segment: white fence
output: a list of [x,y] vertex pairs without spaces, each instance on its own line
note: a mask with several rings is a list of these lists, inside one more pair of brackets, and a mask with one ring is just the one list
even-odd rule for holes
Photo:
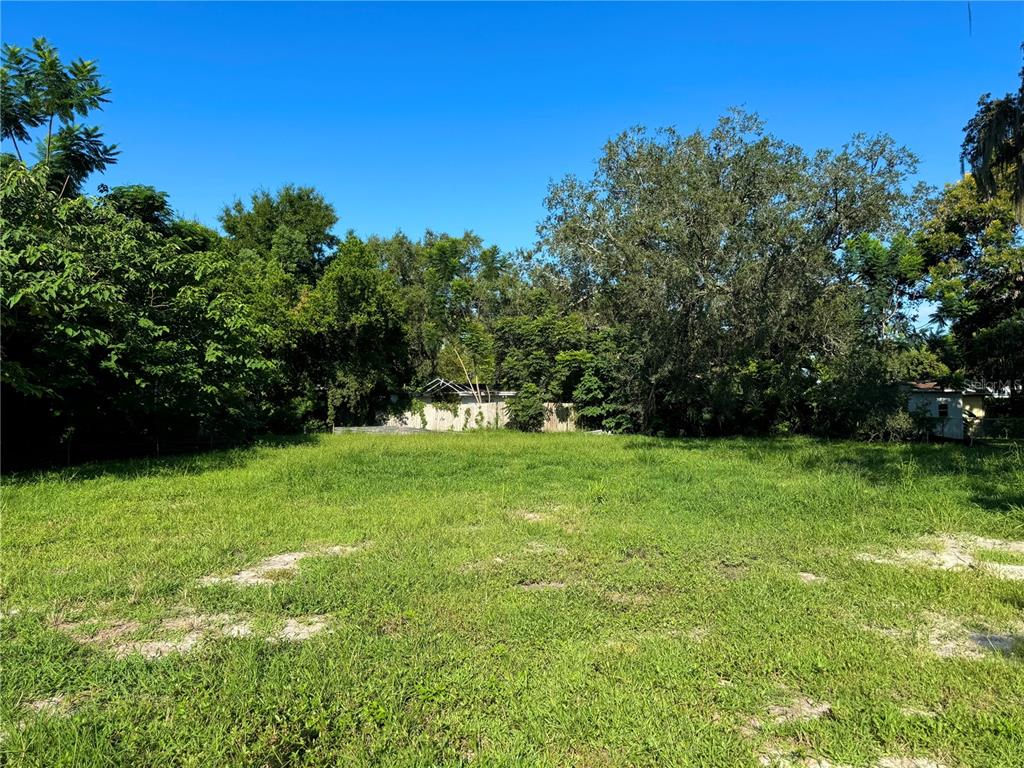
[[[500,428],[507,425],[509,418],[505,401],[478,403],[464,400],[457,404],[435,404],[431,402],[424,402],[421,410],[408,410],[399,415],[389,416],[384,426],[418,428],[434,431],[458,431],[487,428]],[[573,403],[545,403],[546,417],[542,430],[546,432],[559,432],[576,431],[576,418]]]

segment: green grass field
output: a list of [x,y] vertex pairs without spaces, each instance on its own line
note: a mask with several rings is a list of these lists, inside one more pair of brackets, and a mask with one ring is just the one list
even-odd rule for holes
[[487,434],[341,435],[155,462],[104,464],[7,481],[4,491],[1,751],[10,766],[303,766],[667,766],[1024,766],[1024,546],[1024,452],[1012,447],[876,446],[797,439],[684,441],[578,434]]

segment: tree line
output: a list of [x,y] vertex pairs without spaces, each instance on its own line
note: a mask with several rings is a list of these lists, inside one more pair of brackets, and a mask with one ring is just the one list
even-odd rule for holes
[[[193,443],[197,445],[370,422],[436,376],[519,393],[514,412],[529,415],[541,401],[575,402],[583,427],[671,435],[805,433],[899,439],[915,434],[894,384],[904,380],[1020,379],[1024,373],[1024,253],[1020,223],[1021,92],[996,101],[986,94],[966,130],[964,157],[975,171],[940,191],[913,182],[918,159],[887,136],[856,135],[841,148],[810,153],[771,134],[758,116],[734,110],[706,132],[628,130],[605,144],[591,177],[568,176],[550,186],[536,249],[507,254],[471,232],[361,237],[337,231],[338,213],[314,187],[290,186],[232,201],[219,213],[220,232],[177,215],[167,195],[143,183],[83,193],[86,180],[118,160],[99,127],[84,124],[110,97],[94,61],[66,62],[41,38],[29,47],[3,50],[2,131],[0,217],[3,449],[7,465]],[[916,317],[924,306],[935,311],[930,331]]]

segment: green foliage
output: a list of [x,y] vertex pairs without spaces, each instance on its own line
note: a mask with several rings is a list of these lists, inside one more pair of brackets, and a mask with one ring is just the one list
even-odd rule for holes
[[5,419],[5,431],[22,445],[32,419],[39,419],[32,432],[43,442],[65,441],[76,432],[94,440],[129,435],[134,439],[248,430],[258,419],[253,407],[265,376],[271,375],[277,364],[260,353],[269,332],[233,285],[233,263],[218,251],[191,252],[173,236],[167,238],[144,221],[124,216],[111,201],[58,197],[35,173],[14,167],[3,179],[0,260],[2,266],[4,355],[2,379],[13,418]]
[[544,400],[538,387],[532,383],[526,383],[511,397],[506,401],[509,417],[509,426],[520,431],[531,432],[540,431],[546,418],[546,413]]
[[272,256],[287,273],[295,275],[301,283],[312,284],[332,258],[334,249],[339,241],[332,231],[338,219],[333,207],[313,188],[287,185],[273,195],[265,191],[253,193],[248,208],[240,199],[224,208],[220,217],[221,224],[229,237],[230,248],[236,250],[249,249],[265,256]]
[[[143,184],[100,189],[99,198],[79,197],[85,179],[117,159],[98,128],[77,123],[108,101],[95,62],[64,62],[42,38],[28,50],[5,45],[0,100],[3,133],[16,155],[1,154],[2,382],[7,410],[3,443],[24,454],[79,442],[151,442],[371,423],[437,376],[488,390],[517,389],[509,407],[516,428],[540,429],[545,401],[574,402],[580,427],[674,435],[817,433],[891,440],[910,435],[896,382],[926,378],[958,383],[966,376],[1024,379],[1023,249],[1010,181],[1017,136],[1002,102],[984,102],[965,139],[965,156],[981,169],[932,201],[908,184],[917,160],[888,137],[855,136],[842,149],[808,154],[768,133],[757,116],[733,111],[706,134],[630,129],[607,144],[591,180],[567,177],[550,188],[539,253],[503,253],[468,230],[460,236],[427,231],[422,238],[337,236],[338,213],[315,188],[290,185],[232,202],[220,214],[224,235],[176,215],[165,192]],[[928,339],[913,326],[914,311],[925,295],[938,305],[938,320],[951,332]],[[34,140],[40,160],[30,168],[21,159],[21,146]],[[459,401],[438,397],[434,405],[458,410]]]
[[75,119],[85,117],[108,101],[109,89],[102,85],[96,63],[80,59],[65,64],[54,47],[43,38],[37,38],[29,50],[4,44],[0,69],[0,124],[3,138],[11,141],[19,161],[25,162],[20,145],[31,141],[35,130],[46,128],[36,141],[37,169],[50,190],[62,195],[76,195],[90,174],[116,162],[117,147],[103,143],[103,136],[97,127],[79,125]]
[[1024,279],[1024,246],[1021,229],[1014,216],[1010,191],[1006,189],[994,197],[983,197],[971,176],[947,187],[929,220],[925,222],[918,235],[919,247],[929,267],[929,284],[926,295],[938,304],[937,319],[952,330],[962,355],[966,374],[1005,382],[1024,379],[1024,292],[1020,289]]
[[308,362],[298,374],[311,398],[316,388],[326,386],[328,399],[327,422],[333,424],[355,424],[371,422],[389,393],[398,390],[405,379],[406,350],[402,329],[400,296],[394,278],[381,268],[374,251],[350,232],[339,245],[336,255],[315,287],[304,295],[297,309],[297,320],[299,327],[298,358]]
[[598,378],[591,371],[587,371],[582,377],[572,393],[572,401],[575,406],[578,425],[582,428],[594,429],[607,427],[608,425],[605,420],[612,412],[610,406],[606,404],[606,397],[605,390]]
[[979,99],[977,112],[965,126],[961,154],[961,164],[968,164],[981,194],[986,198],[998,197],[1009,191],[1018,224],[1024,225],[1024,67],[1020,73],[1021,84],[1017,93],[1009,93],[995,100],[988,92]]
[[[844,365],[837,358],[857,351],[864,311],[875,314],[883,331],[905,304],[914,258],[904,239],[897,238],[881,264],[870,254],[844,265],[841,247],[871,233],[896,237],[916,199],[902,189],[917,160],[889,139],[857,136],[838,153],[820,152],[812,158],[766,133],[757,117],[734,112],[708,134],[680,135],[670,129],[653,134],[634,128],[608,144],[591,181],[569,177],[551,188],[542,235],[568,282],[570,300],[616,331],[609,399],[623,404],[616,421],[649,432],[706,434],[770,430],[778,424],[807,428],[808,396],[819,368]],[[849,272],[861,271],[871,279],[865,288]]]
[[862,233],[845,243],[843,256],[846,268],[860,284],[864,313],[864,330],[867,338],[877,343],[904,338],[912,332],[908,312],[915,297],[915,288],[924,276],[924,259],[912,238],[900,231],[888,245],[867,233]]
[[856,433],[858,438],[870,442],[909,442],[926,438],[933,426],[926,416],[912,414],[902,407],[895,407],[891,409],[871,412],[859,425]]

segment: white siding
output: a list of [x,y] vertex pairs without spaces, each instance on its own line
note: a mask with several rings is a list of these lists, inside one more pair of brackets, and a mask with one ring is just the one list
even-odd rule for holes
[[[909,394],[908,409],[912,414],[921,413],[934,419],[940,419],[931,433],[937,436],[959,440],[964,439],[964,405],[962,395],[956,392],[923,392],[913,391]],[[940,405],[945,405],[947,414],[944,418],[940,416]]]

